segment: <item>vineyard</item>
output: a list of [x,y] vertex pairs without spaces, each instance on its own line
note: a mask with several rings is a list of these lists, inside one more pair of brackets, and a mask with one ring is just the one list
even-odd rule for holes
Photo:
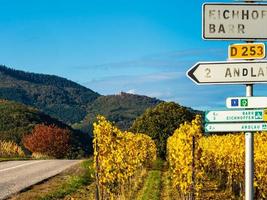
[[156,147],[153,141],[149,136],[142,134],[135,134],[128,132],[123,132],[114,126],[103,117],[98,117],[98,123],[94,123],[94,157],[96,173],[97,199],[117,199],[121,196],[129,199],[132,194],[125,194],[130,192],[133,186],[134,188],[135,177],[139,175],[145,167],[149,167],[156,158]]
[[[244,147],[244,133],[234,134],[204,136],[202,128],[201,116],[197,116],[192,122],[186,122],[176,129],[173,135],[167,139],[167,162],[170,188],[176,196],[170,199],[205,199],[203,192],[207,189],[205,183],[207,179],[212,180],[216,180],[220,189],[229,192],[232,199],[244,199],[244,160],[245,156]],[[94,163],[96,171],[97,199],[132,199],[131,192],[137,189],[136,183],[143,178],[142,171],[152,165],[156,158],[156,146],[151,138],[143,134],[137,134],[121,131],[103,117],[98,117],[98,122],[94,124]],[[255,178],[254,182],[255,190],[255,199],[266,199],[267,191],[267,153],[267,137],[266,133],[255,133]]]

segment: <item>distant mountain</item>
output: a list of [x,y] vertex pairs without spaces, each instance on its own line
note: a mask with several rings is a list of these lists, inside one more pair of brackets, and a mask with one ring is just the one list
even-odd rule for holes
[[75,127],[81,128],[81,124],[76,125],[82,121],[82,129],[88,131],[88,127],[95,118],[97,114],[105,115],[108,119],[115,122],[120,128],[125,129],[129,128],[136,117],[142,114],[144,110],[161,102],[161,101],[154,98],[138,95],[123,93],[116,95],[101,96],[100,94],[91,90],[72,81],[53,75],[48,75],[26,72],[9,68],[0,64],[0,99],[5,99],[14,101],[37,108],[41,111],[61,121],[70,125],[76,124]]
[[13,100],[24,104],[33,106],[50,115],[66,123],[70,124],[81,121],[86,115],[86,107],[101,95],[72,81],[53,75],[48,75],[33,73],[26,72],[18,70],[11,69],[4,66],[0,64],[0,98],[2,99]]
[[34,108],[18,103],[10,101],[4,100],[0,100],[0,140],[13,141],[22,146],[22,139],[25,134],[29,134],[33,128],[37,124],[44,124],[49,125],[53,124],[61,128],[69,129],[71,133],[71,144],[73,148],[77,155],[79,154],[81,155],[90,153],[90,139],[88,135],[83,134],[83,133],[73,129],[69,126],[41,112]]
[[[57,76],[32,73],[11,69],[0,64],[0,99],[7,99],[5,100],[0,100],[0,140],[12,140],[20,144],[23,135],[29,133],[34,126],[39,123],[50,124],[54,124],[60,127],[65,127],[71,130],[72,134],[72,141],[76,149],[88,153],[93,145],[88,145],[91,141],[90,134],[92,134],[92,125],[95,120],[97,115],[103,115],[109,120],[115,123],[120,129],[124,130],[129,129],[136,118],[143,114],[146,109],[154,107],[163,101],[140,95],[130,94],[122,92],[120,94],[103,96],[91,90],[72,81]],[[200,111],[191,110],[192,112],[201,113]]]
[[146,96],[131,94],[121,92],[120,94],[116,95],[101,96],[96,99],[93,103],[88,106],[87,111],[87,115],[83,121],[81,127],[80,127],[83,131],[90,132],[92,131],[92,124],[95,120],[98,114],[104,115],[109,120],[113,122],[120,128],[124,130],[130,128],[134,120],[144,112],[147,108],[155,106],[161,102],[163,102],[155,98],[151,98]]
[[110,121],[115,122],[117,126],[124,130],[130,128],[134,120],[144,112],[148,108],[155,106],[161,102],[163,102],[155,98],[151,98],[146,96],[130,94],[123,92],[117,95],[102,96],[96,92],[67,79],[52,75],[48,75],[26,72],[9,68],[0,64],[0,99],[5,99],[14,101],[34,107],[46,114],[61,121],[66,124],[71,125],[75,128],[80,129],[88,133],[92,133],[92,124],[98,114],[106,116]]

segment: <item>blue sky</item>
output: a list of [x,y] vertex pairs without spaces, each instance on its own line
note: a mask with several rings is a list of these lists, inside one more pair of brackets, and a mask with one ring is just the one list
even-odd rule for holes
[[[239,85],[229,86],[198,86],[186,77],[186,71],[198,61],[222,61],[227,59],[227,47],[232,42],[212,41],[204,41],[201,37],[201,7],[204,1],[198,0],[172,0],[166,1],[160,0],[61,0],[1,0],[0,22],[1,26],[0,37],[0,63],[13,68],[32,72],[58,75],[77,82],[104,95],[117,93],[121,91],[151,96],[168,101],[172,101],[198,109],[225,108],[225,98],[229,96],[239,96],[245,94],[245,86]],[[265,86],[256,86],[255,87],[255,95],[266,95]]]

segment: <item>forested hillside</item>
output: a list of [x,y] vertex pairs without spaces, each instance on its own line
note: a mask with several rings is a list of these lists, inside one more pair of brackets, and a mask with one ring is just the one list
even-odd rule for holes
[[68,129],[71,134],[71,145],[74,151],[78,154],[82,155],[85,153],[89,153],[91,147],[90,144],[91,140],[86,133],[84,134],[76,130],[74,130],[69,126],[41,112],[34,108],[18,103],[10,101],[2,100],[0,102],[0,141],[13,141],[23,147],[22,139],[25,135],[30,134],[32,130],[37,124],[54,125],[60,128]]
[[95,92],[72,81],[57,76],[51,75],[47,75],[32,73],[11,69],[4,66],[0,64],[0,98],[2,99],[13,100],[24,104],[33,106],[50,115],[64,122],[69,124],[77,122],[81,120],[85,117],[87,105],[94,101],[100,95]]
[[49,115],[69,125],[76,124],[74,127],[80,128],[86,132],[91,131],[91,125],[97,114],[101,114],[105,116],[110,120],[116,123],[120,128],[125,129],[129,128],[136,117],[142,114],[147,108],[152,107],[161,102],[161,101],[154,98],[138,95],[123,93],[123,92],[118,95],[113,95],[103,96],[85,87],[67,79],[52,75],[48,75],[26,72],[12,69],[2,65],[0,65],[0,99],[5,99],[15,101],[24,104],[32,106]]
[[120,94],[116,95],[101,96],[94,101],[93,103],[88,106],[87,113],[88,113],[81,125],[83,130],[91,132],[92,124],[95,120],[97,115],[103,115],[109,120],[113,122],[120,128],[124,130],[130,128],[134,120],[144,112],[148,108],[153,107],[163,101],[161,101],[155,98],[151,98],[146,96],[130,94],[122,92]]

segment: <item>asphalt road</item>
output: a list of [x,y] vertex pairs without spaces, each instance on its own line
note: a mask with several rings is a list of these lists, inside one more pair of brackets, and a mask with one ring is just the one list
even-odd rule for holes
[[35,161],[14,161],[0,162],[0,200],[5,199],[11,195],[20,191],[43,180],[58,174],[66,169],[71,166],[81,161],[77,160],[37,160]]

